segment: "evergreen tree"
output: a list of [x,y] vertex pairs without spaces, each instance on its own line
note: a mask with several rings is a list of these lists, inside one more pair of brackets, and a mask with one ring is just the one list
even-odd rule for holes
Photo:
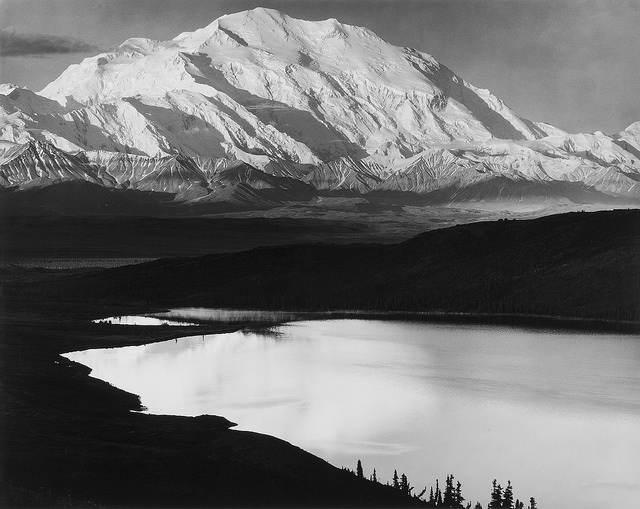
[[401,488],[400,487],[399,480],[397,473],[397,470],[394,470],[393,481],[393,487],[397,489]]
[[375,467],[371,478],[372,482],[377,483],[378,481]]
[[454,503],[453,475],[448,475],[446,479],[445,490],[443,500],[443,504],[447,507],[451,507]]
[[407,477],[404,473],[401,476],[400,487],[401,491],[408,496],[410,489]]
[[491,500],[489,504],[488,509],[501,509],[502,503],[502,490],[501,485],[497,484],[497,480],[494,479],[492,485]]
[[429,503],[435,504],[435,498],[433,488],[431,485],[429,499]]
[[439,487],[439,481],[440,480],[436,479],[436,495],[435,493],[436,500],[436,504],[437,506],[441,506],[443,504],[442,493]]
[[512,486],[510,480],[509,480],[504,492],[503,499],[502,508],[507,509],[513,509],[513,491]]
[[475,508],[473,509],[483,509],[482,504],[480,502],[476,502]]
[[357,463],[357,468],[356,473],[357,471],[357,477],[362,478],[364,477],[363,472],[362,464],[360,458]]
[[455,494],[455,502],[460,505],[462,505],[463,501],[465,500],[461,493],[461,484],[458,480],[456,487]]
[[531,497],[530,500],[530,509],[537,509],[537,505],[534,497]]
[[516,499],[515,505],[515,509],[524,509],[524,503],[520,501],[518,500],[520,499]]

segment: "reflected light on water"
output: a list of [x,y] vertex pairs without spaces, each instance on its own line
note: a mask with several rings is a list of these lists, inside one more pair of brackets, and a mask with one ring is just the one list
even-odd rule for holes
[[240,429],[273,434],[339,465],[353,467],[361,458],[367,475],[375,468],[382,481],[390,480],[395,467],[419,489],[452,472],[462,483],[464,496],[475,504],[476,499],[487,504],[492,480],[512,481],[517,499],[535,497],[544,509],[623,507],[636,507],[640,500],[640,346],[636,338],[624,336],[552,333],[511,328],[458,326],[362,320],[296,322],[276,328],[279,334],[237,333],[193,337],[142,346],[71,353],[66,356],[93,368],[92,375],[139,395],[150,412],[187,415],[218,414],[238,423]]
[[158,318],[150,316],[143,316],[131,315],[129,316],[116,316],[93,320],[94,323],[106,323],[118,325],[140,325],[159,326],[163,325],[176,326],[189,326],[198,325],[197,323],[181,321],[171,320],[164,318]]
[[107,323],[119,325],[146,325],[157,326],[161,325],[182,326],[193,326],[203,322],[223,322],[227,323],[240,322],[255,322],[280,323],[299,319],[302,315],[298,313],[271,311],[212,308],[179,308],[163,312],[153,313],[146,315],[134,315],[109,317],[93,320],[94,323]]
[[300,317],[300,313],[295,313],[279,311],[248,310],[242,309],[204,308],[179,308],[163,313],[155,313],[154,316],[161,317],[174,318],[191,320],[227,322],[241,322],[248,321],[281,323],[279,322],[295,320]]

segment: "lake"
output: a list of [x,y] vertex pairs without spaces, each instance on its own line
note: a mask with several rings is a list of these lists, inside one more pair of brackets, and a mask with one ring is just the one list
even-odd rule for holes
[[534,495],[540,509],[640,507],[640,340],[636,336],[552,331],[510,327],[432,324],[412,322],[353,319],[291,322],[265,331],[195,336],[142,346],[75,352],[65,356],[92,368],[92,375],[138,395],[149,412],[184,415],[217,414],[239,424],[238,428],[278,436],[337,465],[354,469],[359,458],[368,477],[375,466],[379,479],[390,482],[394,469],[405,473],[418,491],[451,473],[462,483],[462,495],[474,505],[477,499],[486,507],[494,477],[504,487],[510,479],[514,487],[514,496],[526,502]]

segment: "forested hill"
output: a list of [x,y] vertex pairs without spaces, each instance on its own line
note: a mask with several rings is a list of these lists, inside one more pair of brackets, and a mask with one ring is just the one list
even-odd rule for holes
[[312,244],[259,248],[240,253],[186,258],[172,258],[72,277],[44,287],[21,290],[29,292],[35,290],[63,302],[91,299],[95,303],[127,303],[148,306],[198,306],[268,308],[299,310],[358,310],[529,314],[609,320],[640,320],[640,210],[618,210],[605,212],[564,214],[527,221],[502,221],[470,224],[429,232],[396,245],[346,245]]

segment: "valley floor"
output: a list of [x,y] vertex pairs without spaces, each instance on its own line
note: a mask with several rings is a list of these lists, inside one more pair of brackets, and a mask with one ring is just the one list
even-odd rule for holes
[[388,209],[362,210],[357,205],[362,201],[346,198],[325,198],[314,204],[292,204],[265,210],[257,210],[196,217],[164,217],[85,215],[3,215],[0,207],[0,267],[36,267],[47,269],[107,268],[174,256],[198,256],[210,254],[237,252],[257,247],[320,242],[342,244],[367,243],[396,243],[428,231],[481,221],[495,221],[501,219],[532,219],[558,213],[602,210],[602,205],[549,204],[496,204],[479,202],[447,207],[427,207],[407,206]]

